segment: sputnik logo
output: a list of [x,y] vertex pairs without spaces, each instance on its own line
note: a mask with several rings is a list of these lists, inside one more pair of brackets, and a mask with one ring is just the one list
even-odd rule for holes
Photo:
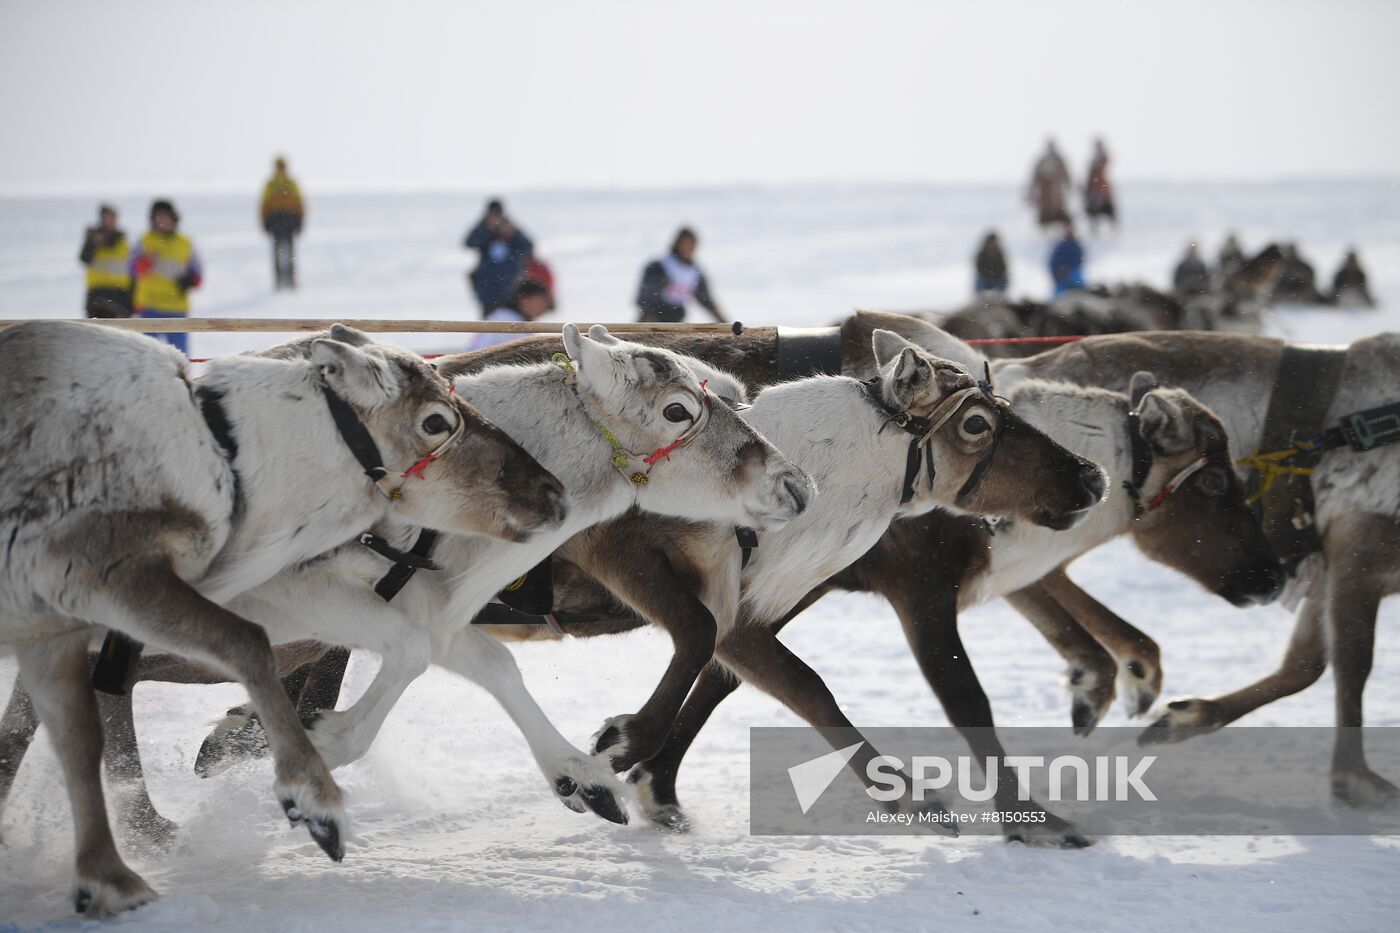
[[788,768],[788,773],[802,812],[805,816],[865,742],[862,741]]

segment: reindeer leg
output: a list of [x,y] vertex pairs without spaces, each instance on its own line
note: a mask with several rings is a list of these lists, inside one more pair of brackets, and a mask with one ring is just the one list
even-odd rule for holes
[[[1001,763],[1007,756],[995,731],[991,706],[960,638],[955,587],[926,581],[923,587],[916,583],[885,594],[895,609],[912,650],[925,677],[939,699],[952,725],[959,731],[980,763],[992,758]],[[1071,823],[1046,810],[1034,800],[1019,800],[1019,784],[1014,769],[999,765],[995,809],[999,812],[1015,812],[1038,815],[1023,823],[1002,823],[1003,836],[1009,841],[1063,848],[1083,848],[1093,843]]]
[[1400,531],[1392,519],[1362,514],[1333,520],[1323,540],[1328,569],[1326,629],[1336,685],[1337,736],[1332,761],[1332,795],[1349,806],[1395,806],[1400,804],[1400,789],[1370,769],[1365,758],[1362,734],[1364,689],[1373,661],[1376,616],[1381,598],[1385,595],[1384,581],[1400,563]]
[[[608,718],[594,740],[594,754],[607,753],[614,772],[624,772],[659,752],[697,676],[714,655],[717,622],[709,607],[696,595],[697,583],[682,576],[665,554],[628,548],[625,541],[613,540],[627,534],[611,529],[595,537],[586,553],[571,554],[571,559],[644,617],[665,629],[673,640],[674,654],[658,685],[638,713]],[[732,589],[734,601],[738,593],[738,553],[735,549],[732,580],[726,573],[721,580],[706,581],[707,589]],[[611,551],[608,545],[616,544],[620,550]]]
[[203,597],[173,572],[163,557],[143,567],[131,567],[119,579],[87,593],[88,617],[108,619],[112,625],[146,643],[156,645],[222,670],[245,685],[267,732],[274,755],[276,780],[273,786],[292,824],[305,820],[314,839],[337,862],[345,855],[340,831],[346,822],[341,792],[305,732],[279,680],[267,633],[260,627]]
[[159,850],[168,846],[178,826],[158,813],[150,799],[140,755],[135,728],[132,697],[98,694],[98,708],[107,733],[104,755],[105,770],[109,789],[116,795],[118,819],[129,844]]
[[1071,719],[1075,735],[1089,735],[1113,702],[1117,673],[1113,659],[1104,649],[1039,582],[1005,596],[1006,601],[1031,623],[1054,649],[1069,663],[1068,682],[1072,699]]
[[24,687],[22,677],[16,677],[12,689],[12,694],[3,716],[0,720],[0,813],[2,813],[21,763],[38,729],[39,719],[30,696]]
[[455,634],[445,654],[435,659],[442,665],[483,688],[497,700],[523,735],[537,764],[556,794],[567,807],[578,812],[590,810],[610,822],[626,824],[628,819],[621,786],[609,769],[572,745],[561,735],[538,705],[526,687],[513,656],[506,647],[474,627],[469,626]]
[[1163,677],[1159,648],[1153,639],[1115,614],[1070,580],[1063,565],[1044,577],[1039,583],[1118,663],[1120,681],[1130,717],[1147,714],[1160,694]]
[[84,629],[75,634],[49,640],[22,644],[18,650],[19,663],[39,718],[46,725],[64,773],[73,815],[76,843],[73,894],[75,910],[98,919],[154,901],[157,895],[121,859],[111,832],[101,784],[102,725],[90,679],[87,645],[90,630]]
[[1163,713],[1138,739],[1140,745],[1177,742],[1216,730],[1267,704],[1305,689],[1317,681],[1327,666],[1327,650],[1322,618],[1327,601],[1324,594],[1314,591],[1300,607],[1287,651],[1277,670],[1247,686],[1229,693],[1210,697],[1185,697],[1169,701]]
[[[745,623],[742,619],[718,644],[715,652],[722,662],[750,683],[773,696],[816,729],[836,748],[846,747],[857,730],[844,714],[820,676],[780,642],[771,626]],[[846,763],[866,787],[875,786],[868,776],[868,765],[881,755],[866,739]],[[935,798],[916,801],[910,791],[905,797],[886,806],[904,812],[946,813],[944,806]],[[920,827],[948,835],[958,835],[954,824],[931,820],[917,822]],[[905,775],[906,787],[913,788],[913,782]]]
[[693,824],[681,808],[675,790],[681,761],[716,707],[737,689],[740,682],[729,670],[714,660],[704,668],[686,700],[661,750],[651,758],[635,767],[627,778],[635,787],[639,803],[650,820],[659,827],[677,833],[688,832]]

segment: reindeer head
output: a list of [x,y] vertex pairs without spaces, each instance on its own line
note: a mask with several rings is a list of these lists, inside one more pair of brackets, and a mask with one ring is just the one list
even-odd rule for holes
[[1107,482],[1101,468],[1073,454],[1016,415],[1006,403],[991,399],[960,365],[935,357],[894,332],[876,329],[872,334],[872,344],[886,404],[892,404],[894,393],[923,407],[905,409],[933,419],[933,431],[929,438],[934,466],[933,485],[924,484],[925,506],[942,505],[970,513],[1018,518],[1058,530],[1069,528],[1102,498]]
[[526,541],[535,530],[549,530],[561,524],[565,511],[562,485],[521,447],[450,391],[452,386],[416,354],[372,341],[361,332],[336,324],[326,337],[313,339],[303,346],[327,385],[353,408],[370,432],[390,475],[380,486],[391,493],[391,512],[402,521],[451,532],[484,534],[512,541]]
[[[1140,434],[1151,450],[1154,463],[1138,495],[1147,508],[1133,524],[1132,534],[1140,549],[1148,556],[1187,575],[1237,606],[1267,602],[1276,596],[1285,581],[1282,569],[1245,497],[1245,493],[1232,466],[1226,432],[1219,419],[1205,406],[1183,390],[1158,387],[1152,374],[1140,371],[1133,376],[1129,388],[1130,403],[1138,415]],[[1184,474],[1204,458],[1204,465]],[[1179,476],[1175,488],[1166,489]]]
[[[615,464],[638,488],[638,505],[647,510],[690,519],[745,525],[761,530],[773,530],[802,513],[815,491],[809,478],[716,396],[742,401],[744,387],[731,377],[723,376],[724,385],[702,385],[689,360],[670,351],[621,342],[596,325],[586,337],[570,324],[564,328],[564,345],[577,370],[577,389],[587,408],[618,441]],[[718,375],[705,366],[708,379]]]

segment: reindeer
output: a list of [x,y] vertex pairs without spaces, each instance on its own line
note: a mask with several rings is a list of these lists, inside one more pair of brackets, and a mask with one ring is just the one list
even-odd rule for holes
[[391,515],[427,526],[522,540],[563,520],[562,487],[537,462],[452,394],[449,385],[416,356],[359,339],[353,347],[344,328],[312,344],[309,359],[296,362],[250,359],[216,360],[198,381],[191,381],[184,356],[152,340],[84,324],[49,322],[20,325],[0,333],[0,463],[8,479],[0,493],[0,648],[15,653],[39,718],[50,728],[69,792],[77,840],[72,898],[78,911],[100,917],[150,901],[155,892],[120,859],[108,823],[98,772],[103,733],[88,676],[87,646],[100,625],[212,666],[245,684],[266,725],[276,764],[275,792],[291,823],[304,822],[319,845],[337,862],[342,858],[345,815],[341,794],[278,683],[266,633],[222,605],[296,562],[309,560]]
[[[454,379],[454,389],[522,441],[564,483],[568,517],[546,533],[515,545],[474,536],[446,535],[437,541],[430,559],[441,572],[413,574],[389,602],[378,590],[390,569],[409,560],[422,527],[402,522],[380,523],[366,537],[282,574],[231,603],[241,614],[264,625],[275,643],[293,642],[285,654],[301,661],[307,637],[372,650],[383,657],[382,667],[364,696],[348,711],[318,713],[309,737],[333,769],[361,757],[404,688],[433,662],[488,688],[522,730],[553,791],[573,810],[589,809],[614,822],[627,822],[614,777],[564,740],[530,697],[507,649],[467,624],[488,599],[538,563],[572,534],[637,505],[664,514],[773,530],[803,511],[814,493],[809,479],[708,390],[675,353],[618,342],[600,328],[585,337],[570,325],[563,334],[568,357],[525,365],[502,366]],[[129,799],[129,817],[140,833],[157,841],[170,829],[155,812],[143,787]],[[215,682],[222,678],[166,659],[147,659],[148,674],[188,682]],[[726,376],[710,371],[706,382],[722,393],[741,392]],[[313,340],[284,345],[271,355],[291,358],[317,344]],[[140,774],[133,747],[116,769],[130,779]],[[130,732],[130,700],[119,713],[124,732]]]
[[[1368,766],[1361,737],[1362,699],[1372,660],[1378,603],[1400,590],[1400,449],[1392,444],[1361,452],[1346,446],[1324,452],[1311,478],[1325,570],[1298,610],[1293,636],[1278,670],[1253,685],[1213,697],[1191,697],[1172,700],[1143,739],[1172,741],[1219,728],[1272,701],[1311,686],[1330,662],[1335,673],[1337,733],[1331,764],[1331,795],[1348,806],[1390,806],[1400,800],[1400,789]],[[1248,335],[1186,333],[1095,337],[999,369],[1002,378],[1056,378],[1087,384],[1122,378],[1124,373],[1147,367],[1211,405],[1227,427],[1237,452],[1257,451],[1274,394],[1278,391],[1285,344],[1278,340]],[[1346,348],[1335,393],[1326,406],[1322,426],[1338,425],[1347,415],[1400,401],[1400,334],[1383,334],[1356,341]],[[1296,427],[1305,438],[1319,426],[1302,423]]]
[[[991,711],[956,633],[958,609],[1006,594],[1073,663],[1071,681],[1077,694],[1075,731],[1087,732],[1113,698],[1114,661],[1055,604],[1026,599],[1014,592],[1101,542],[1130,530],[1148,553],[1166,559],[1231,601],[1243,604],[1270,597],[1283,582],[1277,563],[1246,505],[1242,489],[1229,468],[1226,438],[1218,419],[1181,391],[1156,388],[1147,374],[1139,374],[1129,395],[1028,381],[1009,393],[1012,405],[1066,446],[1107,466],[1116,481],[1107,500],[1071,530],[1055,533],[1021,523],[998,526],[993,534],[984,522],[940,512],[898,521],[863,557],[807,595],[776,627],[784,626],[825,592],[838,588],[879,592],[891,600],[921,665],[955,726],[963,730],[978,758],[1006,756],[991,733]],[[717,665],[706,669],[687,701],[663,751],[632,771],[644,807],[653,821],[675,830],[689,824],[675,796],[676,773],[686,748],[713,709],[737,685],[730,672]],[[777,694],[790,708],[812,721],[806,710],[832,708],[833,702],[815,674],[808,673]],[[1069,824],[1047,813],[1041,831],[1027,838],[1023,823],[1006,826],[1011,839],[1077,847],[1089,842]],[[1041,811],[1034,802],[1018,802],[1014,774],[1002,774],[999,810]],[[1135,712],[1142,713],[1161,684],[1143,680],[1145,694],[1135,699]],[[571,594],[571,609],[598,602],[597,593]],[[1151,676],[1136,659],[1125,664],[1140,679]],[[1135,468],[1135,452],[1146,450],[1151,460]],[[813,724],[833,725],[831,713]]]

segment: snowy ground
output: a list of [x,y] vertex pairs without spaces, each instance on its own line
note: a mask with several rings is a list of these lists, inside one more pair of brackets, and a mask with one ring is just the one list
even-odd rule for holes
[[[560,808],[535,770],[522,742],[482,692],[435,671],[411,687],[368,758],[340,772],[356,823],[346,862],[336,867],[279,817],[266,763],[200,782],[189,769],[209,717],[241,698],[239,689],[142,685],[135,700],[155,802],[183,826],[174,853],[132,859],[165,898],[119,925],[154,930],[725,928],[939,930],[1394,929],[1399,902],[1400,840],[1383,838],[1107,838],[1085,852],[1036,851],[990,839],[750,837],[747,824],[747,727],[797,722],[767,697],[745,688],[723,706],[694,749],[680,791],[698,827],[687,837],[662,836],[641,823],[619,828]],[[1010,189],[853,188],[525,194],[507,200],[559,274],[564,318],[626,321],[639,264],[683,221],[702,230],[702,260],[726,309],[747,323],[827,323],[854,307],[947,308],[965,296],[972,246],[985,226],[1000,226],[1013,254],[1015,291],[1044,294],[1043,246]],[[251,197],[189,196],[177,200],[209,270],[196,313],[245,316],[442,317],[471,314],[461,278],[467,258],[454,246],[482,199],[474,193],[317,196],[313,187],[300,293],[273,297]],[[1124,234],[1091,243],[1091,275],[1162,282],[1184,240],[1199,234],[1212,249],[1231,227],[1254,249],[1266,238],[1293,236],[1327,277],[1347,243],[1360,246],[1386,310],[1361,315],[1298,309],[1275,314],[1272,328],[1297,339],[1334,342],[1400,325],[1400,186],[1380,184],[1126,188]],[[1163,644],[1168,695],[1230,690],[1268,671],[1282,652],[1292,621],[1279,607],[1237,611],[1121,544],[1112,544],[1078,562],[1076,579]],[[947,722],[915,667],[890,609],[872,597],[829,597],[783,635],[823,675],[857,724],[938,726]],[[65,896],[71,845],[67,807],[48,744],[37,742],[0,827],[0,930],[76,925]],[[665,637],[642,631],[619,639],[522,646],[516,653],[530,686],[567,735],[582,743],[606,715],[636,709],[665,665]],[[81,307],[76,251],[93,199],[0,201],[0,317],[62,317]],[[1003,725],[1065,725],[1069,714],[1058,658],[1002,603],[967,613],[964,637]],[[1400,603],[1385,602],[1366,711],[1371,724],[1400,726]],[[1259,711],[1250,725],[1330,725],[1332,690],[1327,678],[1309,691]],[[251,344],[238,337],[195,335],[195,354],[225,353]],[[355,659],[346,701],[367,685],[375,660]],[[14,665],[0,660],[0,690],[8,690]],[[122,199],[127,220],[136,220],[141,201]],[[1317,803],[1327,805],[1321,769]]]

